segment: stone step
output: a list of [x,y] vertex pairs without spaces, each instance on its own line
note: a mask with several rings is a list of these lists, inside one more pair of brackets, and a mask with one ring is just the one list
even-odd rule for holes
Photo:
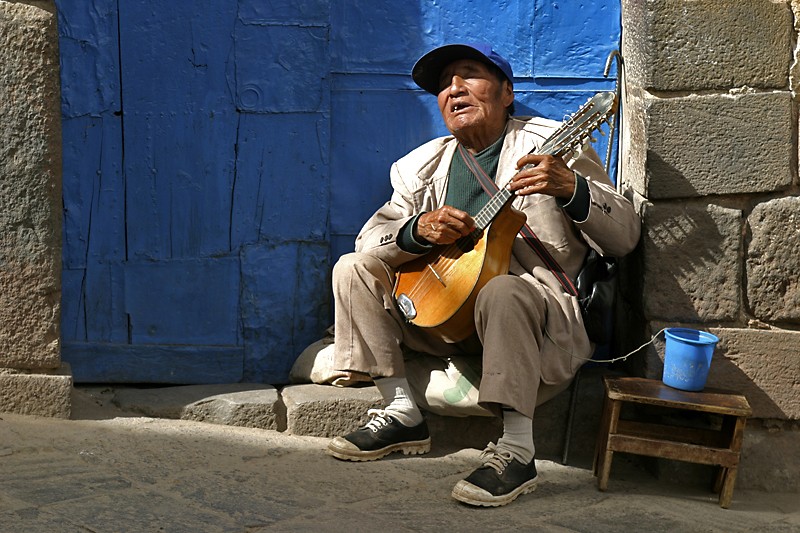
[[[79,392],[97,401],[110,401],[122,411],[154,417],[200,421],[211,423],[274,430],[303,436],[332,437],[348,433],[366,422],[367,409],[381,407],[381,397],[376,387],[368,386],[341,388],[326,385],[306,384],[290,385],[280,388],[259,384],[223,384],[162,387],[104,387],[78,387]],[[570,463],[591,466],[596,435],[602,404],[601,376],[608,371],[600,367],[582,370],[578,384],[575,409],[570,438]],[[426,413],[435,448],[482,448],[499,437],[502,429],[501,421],[493,417],[452,417]],[[537,457],[560,461],[564,452],[572,387],[537,408],[534,426]]]

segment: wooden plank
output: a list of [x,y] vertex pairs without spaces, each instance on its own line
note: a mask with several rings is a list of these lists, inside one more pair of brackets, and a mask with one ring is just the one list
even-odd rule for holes
[[233,186],[238,119],[229,79],[233,44],[232,33],[236,18],[236,4],[228,2],[210,3],[200,10],[192,3],[178,2],[162,3],[151,0],[120,3],[120,49],[123,95],[126,201],[126,218],[128,257],[134,259],[164,259],[214,256],[230,252],[231,190]]
[[125,258],[124,197],[124,186],[121,172],[122,150],[122,132],[120,118],[104,111],[100,116],[84,116],[62,120],[63,148],[63,187],[64,222],[63,257],[65,268],[84,268],[90,262],[121,260]]
[[617,452],[623,452],[675,460],[680,460],[695,463],[732,467],[737,465],[739,461],[739,454],[730,450],[680,443],[627,435],[613,434],[609,438],[608,449]]
[[243,245],[266,241],[325,241],[328,237],[326,230],[329,214],[330,176],[325,152],[328,144],[328,118],[320,114],[242,114],[240,122],[236,160],[237,177],[232,191],[231,246],[236,249]]
[[242,381],[244,348],[240,347],[137,345],[65,342],[62,347],[62,359],[71,365],[74,382],[79,383],[144,383],[177,384],[234,383]]
[[721,432],[707,429],[682,427],[630,420],[620,420],[617,433],[622,434],[661,440],[694,444],[702,446],[722,447],[729,443],[724,443],[724,436]]
[[240,20],[235,26],[235,44],[233,51],[236,67],[233,74],[236,86],[236,105],[243,112],[264,113],[293,113],[326,112],[330,109],[329,82],[330,57],[328,47],[329,30],[325,25],[265,24],[243,24]]
[[[60,57],[61,99],[63,117],[68,118],[118,112],[121,106],[118,37],[118,0],[92,0],[88,2],[57,1]],[[65,147],[71,141],[70,137],[63,135]]]
[[304,348],[321,337],[329,323],[329,308],[328,253],[326,244],[286,243],[276,244],[264,243],[243,248],[241,256],[241,324],[245,349],[245,380],[277,384],[287,382],[291,366]]
[[736,416],[749,416],[752,412],[748,402],[744,396],[734,392],[709,388],[699,392],[682,391],[668,386],[657,380],[634,377],[612,378],[606,377],[606,381],[609,397],[623,401],[674,408]]
[[237,256],[232,257],[135,263],[129,262],[124,265],[124,292],[125,310],[129,317],[130,339],[131,344],[174,344],[240,346],[239,329],[239,314],[240,261]]

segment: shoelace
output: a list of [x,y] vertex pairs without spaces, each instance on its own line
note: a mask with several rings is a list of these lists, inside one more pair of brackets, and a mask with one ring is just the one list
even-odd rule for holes
[[365,425],[364,427],[369,429],[373,432],[375,432],[391,423],[391,419],[387,414],[385,410],[379,409],[369,409],[367,413],[371,418]]
[[500,475],[502,474],[505,469],[513,459],[511,453],[507,451],[500,451],[494,443],[489,443],[481,455],[481,460],[483,460],[483,466],[488,466],[492,468]]

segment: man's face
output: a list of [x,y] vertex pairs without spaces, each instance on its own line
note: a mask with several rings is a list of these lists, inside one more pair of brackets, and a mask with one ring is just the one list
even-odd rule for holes
[[515,100],[511,84],[506,80],[499,80],[487,65],[479,61],[468,59],[461,59],[450,64],[442,71],[439,81],[438,105],[446,126],[459,140],[476,138],[491,143],[499,136],[505,126],[506,108]]

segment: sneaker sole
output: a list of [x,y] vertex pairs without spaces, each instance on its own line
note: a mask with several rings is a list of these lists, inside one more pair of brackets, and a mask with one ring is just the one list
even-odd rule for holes
[[350,442],[340,437],[338,437],[329,443],[327,450],[328,454],[340,460],[353,461],[371,461],[380,459],[393,452],[401,452],[405,455],[421,455],[429,452],[431,447],[431,438],[419,441],[412,441],[394,444],[377,450],[363,451],[359,450]]
[[538,477],[525,482],[513,491],[507,494],[498,496],[494,496],[482,489],[464,480],[459,481],[452,490],[451,496],[455,499],[463,503],[475,506],[488,507],[497,507],[506,505],[512,502],[520,495],[533,492],[537,486]]

